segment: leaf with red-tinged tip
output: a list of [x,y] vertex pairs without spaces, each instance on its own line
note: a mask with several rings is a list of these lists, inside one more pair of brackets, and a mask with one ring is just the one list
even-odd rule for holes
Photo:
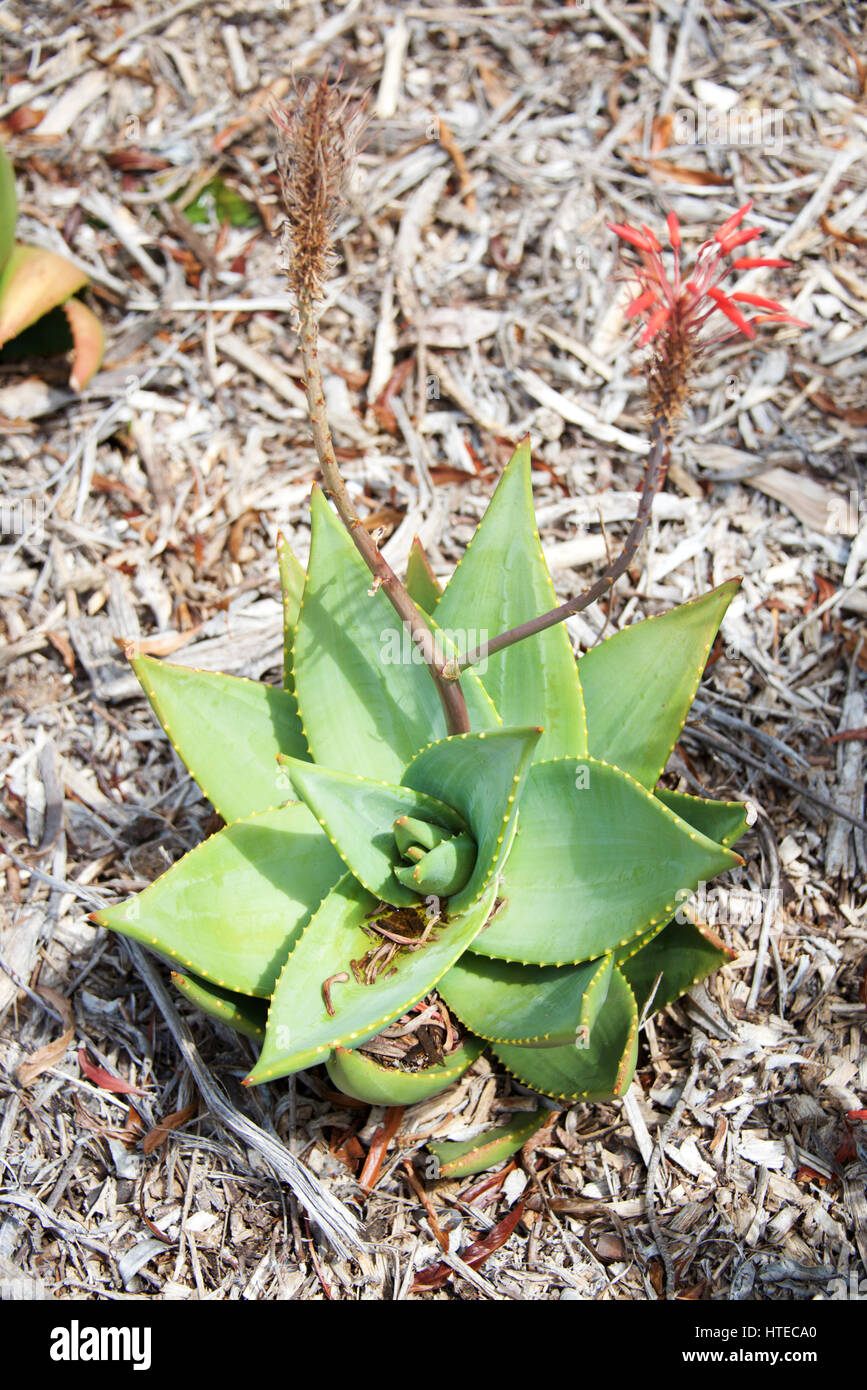
[[791,266],[792,262],[780,257],[740,257],[731,262],[734,269],[741,270],[760,268],[774,268]]
[[630,303],[625,312],[625,318],[631,319],[641,313],[655,303],[657,298],[656,294],[653,290],[649,289],[641,294],[634,300]]
[[638,340],[638,345],[643,346],[652,339],[664,324],[670,315],[670,309],[666,306],[662,306],[651,316]]
[[[510,1238],[523,1214],[524,1204],[522,1200],[498,1223],[482,1238],[471,1243],[462,1253],[461,1258],[466,1265],[476,1270]],[[441,1288],[456,1273],[448,1263],[441,1261],[420,1271],[417,1275],[413,1287],[414,1293]]]
[[144,1089],[114,1075],[91,1061],[86,1049],[82,1047],[78,1051],[78,1061],[83,1074],[96,1085],[114,1094],[132,1094],[141,1095],[145,1093]]
[[669,235],[670,244],[673,250],[678,250],[682,242],[679,222],[675,212],[670,212],[667,218],[667,224]]
[[641,250],[649,252],[653,250],[652,244],[644,235],[633,228],[622,224],[609,223],[605,224],[618,236]]
[[735,953],[706,926],[673,920],[661,932],[619,966],[632,989],[639,1011],[649,1006],[654,1013],[675,1000],[711,973],[732,960]]
[[712,286],[706,293],[714,300],[717,306],[742,333],[750,339],[755,338],[755,330],[749,322],[731,302],[723,292]]
[[105,344],[103,328],[95,314],[80,300],[71,298],[62,307],[72,332],[74,357],[69,382],[72,391],[82,391],[101,365]]
[[747,243],[763,235],[762,229],[745,229],[732,234],[720,241],[722,251],[727,255],[736,247]]
[[731,293],[730,298],[735,301],[758,307],[769,309],[776,313],[786,313],[784,307],[776,301],[754,294],[740,291]]
[[747,200],[749,201],[736,211],[731,217],[726,220],[717,231],[714,239],[721,243],[738,227],[743,219],[751,210],[753,206],[753,200]]

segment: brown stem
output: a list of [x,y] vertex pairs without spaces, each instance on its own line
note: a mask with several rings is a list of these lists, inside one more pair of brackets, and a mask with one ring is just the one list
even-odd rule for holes
[[457,679],[462,671],[505,648],[546,629],[587,608],[608,591],[628,567],[639,548],[649,521],[653,500],[664,484],[667,472],[669,457],[667,438],[661,421],[656,420],[651,431],[652,446],[647,461],[636,518],[620,553],[611,563],[599,580],[577,597],[547,612],[502,633],[466,654],[463,658],[453,659],[444,665],[443,674],[447,680]]
[[442,704],[448,734],[469,732],[470,726],[466,704],[457,676],[445,679],[437,661],[433,636],[404,586],[390,567],[355,511],[338,466],[328,425],[318,351],[318,319],[314,301],[310,295],[299,294],[299,329],[300,347],[305,369],[308,408],[314,443],[321,469],[325,493],[334,501],[339,515],[374,579],[374,585],[383,589],[401,621],[406,625],[428,668]]

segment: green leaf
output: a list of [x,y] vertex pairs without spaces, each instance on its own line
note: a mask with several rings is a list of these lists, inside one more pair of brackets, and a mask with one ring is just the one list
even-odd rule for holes
[[282,533],[280,532],[277,539],[277,552],[281,584],[283,615],[284,647],[283,680],[284,688],[294,693],[294,676],[292,667],[294,634],[300,611],[301,602],[306,576],[303,568]]
[[655,797],[689,824],[709,838],[726,847],[732,847],[748,830],[745,805],[737,801],[722,801],[703,798],[673,791],[657,786],[654,791]]
[[[639,1010],[643,1009],[652,993],[651,1011],[655,1012],[673,1001],[720,967],[733,959],[736,955],[705,926],[691,923],[672,921],[646,945],[623,964],[622,971],[633,989]],[[654,987],[660,974],[662,976],[654,994]]]
[[395,872],[400,881],[420,895],[450,898],[458,893],[468,882],[475,866],[477,855],[475,841],[467,834],[461,834],[441,843],[426,853],[413,865],[397,868]]
[[429,1141],[427,1147],[438,1161],[438,1175],[440,1179],[462,1178],[483,1172],[510,1157],[552,1119],[552,1113],[546,1109],[532,1114],[519,1114],[505,1125],[493,1127],[467,1141]]
[[395,842],[401,855],[405,857],[410,850],[430,851],[447,838],[450,832],[440,826],[408,816],[401,816],[396,819],[394,825]]
[[[434,682],[382,589],[371,594],[372,577],[348,534],[317,487],[311,499],[312,531],[311,554],[294,645],[294,677],[303,725],[314,760],[321,765],[396,784],[413,755],[432,739],[445,735],[445,720]],[[476,727],[495,727],[499,719],[485,695],[473,678],[461,684]]]
[[267,1016],[267,1007],[260,999],[226,990],[197,976],[172,972],[172,981],[181,994],[207,1015],[225,1024],[239,1033],[258,1041],[264,1039]]
[[468,884],[448,901],[451,912],[463,911],[478,899],[501,866],[508,850],[522,792],[541,730],[509,728],[474,734],[458,735],[432,743],[411,762],[402,779],[403,784],[440,799],[461,815],[471,831],[477,847],[476,866]]
[[636,936],[613,952],[614,964],[620,969],[631,957],[635,955],[647,945],[664,930],[665,923],[661,922],[648,930]]
[[579,1039],[579,1045],[543,1048],[524,1047],[499,1043],[492,1046],[492,1051],[521,1083],[543,1094],[559,1099],[601,1101],[622,1096],[628,1088],[633,1074],[637,1055],[638,1017],[635,1000],[629,985],[618,969],[614,969],[605,1006],[599,1013],[589,1034]]
[[269,997],[290,949],[317,906],[343,873],[343,864],[305,806],[294,803],[232,824],[196,847],[137,897],[93,915],[98,924],[127,935],[219,986],[244,994]]
[[[447,630],[465,632],[465,650],[556,606],[557,601],[541,547],[533,509],[530,446],[528,438],[519,445],[502,476],[487,511],[434,611],[435,621]],[[537,761],[568,754],[582,755],[587,749],[583,702],[572,649],[562,622],[491,656],[480,676],[506,726],[537,724],[545,729],[535,754]]]
[[529,966],[484,957],[467,952],[450,970],[440,983],[439,991],[448,1006],[468,1028],[486,1040],[544,1047],[574,1044],[584,1031],[589,1031],[607,996],[613,962],[611,954],[596,960],[562,968]]
[[617,767],[590,758],[557,760],[533,766],[523,793],[518,830],[503,876],[501,895],[507,902],[472,947],[482,955],[545,965],[581,962],[617,949],[639,934],[669,919],[681,898],[703,880],[742,862],[738,856],[695,831]]
[[479,1057],[485,1044],[480,1040],[469,1038],[441,1064],[433,1065],[416,1073],[378,1064],[375,1059],[358,1051],[336,1048],[326,1061],[326,1069],[334,1085],[344,1094],[375,1105],[394,1106],[410,1106],[435,1096],[455,1083]]
[[0,145],[0,272],[5,264],[12,250],[17,222],[18,206],[13,166],[1,143]]
[[308,757],[293,695],[284,690],[246,679],[198,670],[139,655],[130,661],[157,717],[191,775],[227,823],[279,805],[291,796],[286,775],[282,773],[276,761],[278,752],[301,759]]
[[393,826],[395,820],[405,815],[423,819],[457,833],[467,828],[464,819],[442,801],[404,786],[396,786],[288,759],[285,763],[296,791],[306,804],[351,872],[367,890],[385,902],[396,906],[419,905],[419,892],[404,886],[395,876],[394,870],[404,864],[396,842]]
[[254,227],[260,225],[261,219],[255,207],[249,204],[236,189],[219,176],[208,182],[191,202],[186,205],[183,210],[186,217],[193,225],[209,225],[213,219],[222,225],[227,222],[234,227]]
[[586,709],[589,754],[619,767],[649,789],[655,786],[681,731],[696,692],[718,627],[741,581],[733,579],[694,602],[687,603],[663,615],[639,621],[608,638],[579,659],[578,666]]
[[416,605],[426,614],[432,613],[442,592],[442,586],[434,574],[420,540],[415,536],[408,557],[405,586]]
[[[400,950],[389,967],[370,985],[360,984],[353,973],[351,961],[360,961],[374,944],[363,928],[378,902],[347,874],[327,897],[300,938],[279,979],[270,1008],[265,1042],[261,1056],[246,1082],[257,1083],[294,1072],[321,1061],[337,1046],[358,1047],[427,994],[482,927],[493,903],[493,891],[472,910],[438,925],[420,950]],[[329,979],[333,1015],[329,1015],[322,987]],[[333,977],[345,973],[348,979],[338,982]]]

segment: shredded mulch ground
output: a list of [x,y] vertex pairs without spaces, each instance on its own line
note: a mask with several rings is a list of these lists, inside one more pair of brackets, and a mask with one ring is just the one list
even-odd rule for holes
[[[66,5],[5,0],[0,134],[16,166],[23,240],[67,253],[85,268],[108,341],[104,366],[80,396],[68,390],[65,361],[0,369],[2,767],[0,990],[0,1293],[62,1298],[802,1300],[867,1296],[864,779],[867,547],[864,487],[867,320],[867,73],[855,3],[745,4],[716,0],[532,5],[139,3]],[[334,1094],[322,1069],[245,1092],[252,1048],[174,997],[174,1032],[158,1002],[164,966],[143,970],[121,941],[87,921],[93,908],[141,889],[214,827],[210,811],[157,727],[117,642],[137,638],[187,664],[279,681],[282,633],[274,542],[281,527],[303,561],[310,541],[305,503],[316,475],[279,245],[281,213],[269,100],[336,66],[370,98],[370,119],[321,320],[328,408],[343,468],[368,524],[385,528],[387,558],[400,567],[418,531],[443,578],[456,565],[514,443],[531,432],[538,522],[559,595],[577,594],[597,575],[634,514],[646,445],[641,361],[624,320],[619,250],[605,220],[658,227],[674,209],[691,248],[751,196],[770,251],[794,264],[752,280],[809,324],[727,344],[698,381],[640,559],[610,598],[568,624],[576,647],[744,575],[666,780],[683,790],[750,799],[759,810],[740,871],[710,888],[698,911],[738,954],[713,980],[645,1024],[636,1079],[624,1103],[559,1110],[513,1163],[465,1183],[425,1177],[424,1140],[463,1137],[541,1103],[484,1058],[446,1095],[401,1113],[373,1111]],[[366,1251],[347,1223],[340,1254],[323,1234],[326,1196],[365,1226]],[[299,1202],[299,1171],[318,1181]]]

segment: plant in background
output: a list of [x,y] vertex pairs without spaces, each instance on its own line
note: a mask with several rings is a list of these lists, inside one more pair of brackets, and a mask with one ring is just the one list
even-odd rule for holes
[[0,144],[0,362],[56,355],[72,349],[73,359],[70,376],[70,387],[81,391],[99,367],[104,351],[104,334],[98,319],[77,295],[88,283],[88,277],[68,260],[53,252],[15,242],[18,208],[13,169],[5,150]]
[[[283,689],[134,655],[132,665],[175,749],[227,824],[138,896],[95,917],[173,960],[177,987],[204,1010],[262,1044],[248,1083],[273,1080],[324,1061],[334,1084],[348,1095],[383,1105],[413,1104],[451,1085],[488,1047],[497,1063],[534,1091],[566,1102],[620,1097],[633,1077],[641,1014],[666,1005],[732,956],[706,926],[683,919],[683,895],[741,861],[731,848],[746,828],[744,806],[666,791],[658,782],[691,706],[712,642],[738,581],[615,634],[576,661],[561,620],[608,590],[635,551],[667,465],[667,442],[684,398],[685,352],[697,347],[701,297],[715,288],[706,277],[670,305],[651,233],[616,229],[639,246],[648,283],[632,313],[648,312],[654,345],[651,447],[638,517],[621,554],[587,593],[557,608],[533,515],[529,440],[519,445],[456,572],[442,591],[416,541],[404,583],[392,572],[353,509],[331,448],[319,371],[317,306],[341,176],[357,132],[357,115],[323,82],[277,118],[283,137],[285,199],[292,239],[288,274],[298,301],[311,421],[326,490],[313,492],[311,549],[306,575],[282,537],[279,550],[285,622]],[[475,1172],[523,1144],[541,1119],[524,1117],[469,1143],[433,1146],[443,1174]],[[680,236],[670,221],[676,258]]]

